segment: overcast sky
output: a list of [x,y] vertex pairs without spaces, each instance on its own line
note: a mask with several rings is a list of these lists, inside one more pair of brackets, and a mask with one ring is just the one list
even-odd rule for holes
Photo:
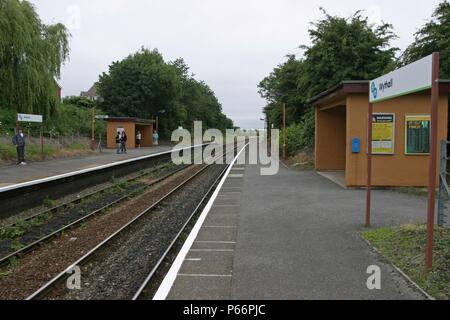
[[423,25],[430,17],[439,0],[414,1],[408,0],[320,0],[162,0],[32,0],[45,24],[63,22],[72,32],[70,61],[66,65],[62,74],[63,95],[78,95],[89,88],[98,78],[99,74],[107,70],[112,61],[122,59],[142,46],[158,49],[168,62],[182,56],[197,78],[206,82],[215,92],[224,108],[224,112],[239,126],[249,128],[258,128],[263,126],[261,111],[266,102],[257,93],[257,84],[279,64],[286,60],[287,53],[301,55],[301,51],[295,48],[302,44],[309,44],[308,33],[309,23],[322,17],[319,7],[323,7],[332,15],[348,16],[359,10],[364,10],[373,22],[385,21],[393,24],[399,38],[394,44],[404,50],[414,39],[413,35],[419,26]]

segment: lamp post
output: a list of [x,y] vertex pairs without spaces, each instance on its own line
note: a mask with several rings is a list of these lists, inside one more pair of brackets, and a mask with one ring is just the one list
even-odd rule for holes
[[158,112],[158,113],[156,117],[156,132],[160,133],[159,132],[159,114],[163,114],[167,111],[165,110],[161,110],[159,111]]
[[91,146],[91,150],[95,150],[95,123],[96,125],[95,114],[96,114],[95,107],[92,110],[92,129]]
[[283,104],[283,160],[287,161],[287,141],[286,124],[286,104]]

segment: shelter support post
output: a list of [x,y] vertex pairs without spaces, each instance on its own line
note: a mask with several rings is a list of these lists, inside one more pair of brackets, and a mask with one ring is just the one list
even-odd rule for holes
[[366,218],[365,225],[367,228],[371,227],[371,214],[372,180],[372,153],[373,119],[373,104],[369,102],[368,115],[368,143],[367,166],[367,188],[366,211]]
[[427,222],[427,234],[426,257],[425,262],[426,266],[426,270],[430,270],[433,266],[434,229],[435,223],[435,211],[436,191],[437,161],[438,147],[437,149],[438,131],[438,114],[439,92],[439,80],[440,56],[438,52],[433,53],[432,62],[432,75],[431,120],[431,133],[430,152],[429,175],[428,201]]

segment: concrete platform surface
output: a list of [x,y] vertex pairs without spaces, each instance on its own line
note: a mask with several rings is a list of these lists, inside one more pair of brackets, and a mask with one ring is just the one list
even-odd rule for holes
[[[229,176],[182,266],[170,291],[168,299],[245,300],[315,300],[319,299],[342,300],[398,300],[425,299],[389,265],[382,261],[359,236],[364,222],[365,192],[360,190],[346,190],[314,172],[300,172],[281,167],[279,174],[275,176],[260,176],[259,166],[246,166],[245,171],[234,169]],[[388,226],[425,221],[426,199],[391,191],[375,191],[373,196],[374,206],[373,210],[374,226]],[[371,265],[380,267],[382,274],[382,289],[372,291],[367,288],[367,270]]]
[[127,154],[122,154],[118,155],[115,150],[105,150],[100,154],[81,157],[64,158],[39,162],[32,162],[25,166],[9,165],[0,167],[0,187],[5,187],[17,184],[59,175],[81,170],[109,164],[139,157],[158,153],[171,150],[172,146],[165,145],[149,148],[135,149],[129,150]]
[[232,286],[234,255],[237,237],[238,215],[241,203],[241,195],[244,179],[243,168],[235,166],[231,171],[202,226],[193,244],[185,258],[167,297],[170,300],[230,300],[232,296]]

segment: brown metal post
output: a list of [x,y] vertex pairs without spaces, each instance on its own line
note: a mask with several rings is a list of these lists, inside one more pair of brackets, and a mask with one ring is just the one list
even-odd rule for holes
[[44,132],[43,128],[43,125],[41,125],[40,139],[41,141],[41,157],[43,161],[45,157],[44,156],[44,143],[43,130]]
[[439,92],[439,79],[440,57],[439,53],[433,53],[432,76],[432,95],[431,99],[432,103],[431,112],[431,131],[430,152],[429,175],[428,202],[427,227],[426,265],[426,269],[429,270],[433,267],[433,257],[434,235],[435,217],[436,185],[438,150],[437,146],[438,134],[438,114]]
[[372,153],[373,119],[373,104],[369,102],[368,115],[368,143],[367,166],[367,188],[366,211],[366,220],[365,225],[367,228],[371,227],[371,209],[372,177]]
[[268,141],[268,152],[269,156],[271,156],[272,138],[272,122],[271,124],[269,117],[268,120],[268,135],[267,133]]
[[286,123],[286,104],[284,104],[283,107],[283,160],[287,160],[287,148]]
[[19,132],[19,115],[20,114],[16,113],[16,130],[15,134],[18,134]]
[[91,145],[91,149],[94,150],[95,150],[95,108],[93,108],[92,111],[92,130]]

